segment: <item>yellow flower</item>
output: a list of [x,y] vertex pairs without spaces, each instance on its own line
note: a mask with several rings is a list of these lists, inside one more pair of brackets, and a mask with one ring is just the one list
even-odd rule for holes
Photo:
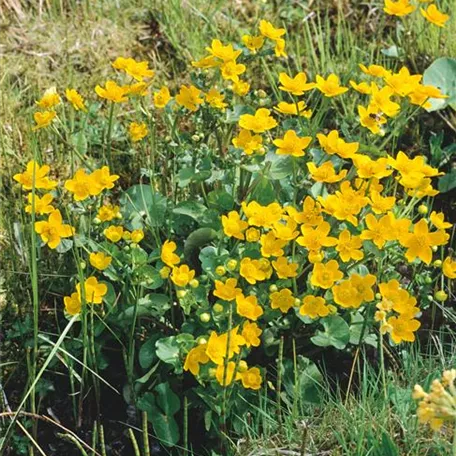
[[105,88],[98,85],[96,86],[95,91],[99,97],[106,99],[115,103],[119,103],[128,101],[128,98],[126,96],[128,88],[119,86],[115,81],[109,80],[105,84]]
[[69,296],[65,296],[64,299],[64,303],[66,312],[70,315],[76,315],[80,313],[82,305],[78,294],[76,291]]
[[189,371],[195,376],[199,375],[200,369],[200,364],[205,364],[209,362],[209,358],[206,353],[207,344],[201,344],[196,347],[192,348],[188,353],[186,357],[183,369],[186,371]]
[[41,221],[35,222],[35,232],[40,235],[43,242],[49,246],[49,248],[54,249],[60,244],[62,238],[72,237],[75,231],[71,225],[65,224],[62,223],[62,217],[60,210],[56,209],[50,213],[47,221]]
[[372,90],[372,86],[371,85],[364,82],[359,83],[359,84],[352,80],[349,81],[349,82],[352,88],[356,91],[362,94],[366,94],[367,95],[371,94]]
[[75,201],[82,201],[86,199],[91,196],[95,195],[99,193],[99,187],[97,183],[92,179],[90,175],[87,175],[84,169],[79,169],[75,174],[73,178],[66,181],[64,185],[65,189],[72,193]]
[[234,82],[232,86],[232,88],[233,92],[239,96],[244,96],[248,93],[250,89],[250,85],[248,82],[239,80],[235,82]]
[[32,190],[33,186],[37,189],[51,190],[59,184],[55,181],[50,180],[47,176],[51,168],[47,165],[40,166],[38,163],[32,160],[27,163],[26,170],[22,173],[14,174],[13,179],[21,184],[23,189]]
[[140,123],[132,122],[129,127],[129,133],[130,137],[133,142],[137,142],[143,139],[148,134],[148,130],[146,124],[144,123]]
[[407,249],[405,256],[409,262],[413,262],[415,258],[418,258],[427,264],[430,264],[432,257],[432,247],[446,244],[449,238],[448,234],[442,230],[434,232],[430,232],[427,223],[425,219],[422,219],[414,225],[413,232],[402,235],[399,239],[400,244]]
[[411,104],[417,105],[422,107],[427,110],[433,106],[429,100],[432,98],[443,99],[449,96],[442,94],[438,88],[431,86],[427,86],[420,84],[415,87],[413,92],[408,95]]
[[102,191],[106,189],[111,189],[114,187],[114,183],[119,179],[119,175],[111,174],[108,166],[103,166],[103,167],[92,172],[90,176],[91,184],[91,191],[96,195]]
[[300,101],[296,104],[297,103],[288,103],[283,101],[278,103],[279,104],[272,109],[282,114],[289,115],[298,115],[298,109],[299,111],[299,115],[308,119],[312,116],[312,109],[306,109],[307,107],[304,101]]
[[210,106],[218,109],[225,110],[227,104],[224,100],[225,96],[214,88],[211,88],[205,97],[206,101]]
[[331,155],[336,154],[345,159],[351,159],[355,155],[359,148],[359,142],[348,143],[339,137],[339,132],[336,130],[332,130],[327,135],[321,134],[317,134],[317,138],[321,147],[323,148],[325,152]]
[[249,242],[257,242],[260,238],[261,233],[260,232],[258,229],[251,227],[245,232],[245,237],[248,243]]
[[391,229],[389,217],[386,215],[379,219],[378,219],[372,214],[367,214],[365,221],[367,229],[363,230],[360,236],[361,240],[370,240],[380,249],[382,249],[385,243],[389,240],[391,240]]
[[239,64],[234,61],[228,61],[223,63],[221,67],[221,72],[223,79],[228,80],[235,82],[239,81],[239,75],[243,74],[246,70],[246,66],[242,64]]
[[50,87],[52,88],[47,89],[44,94],[42,98],[38,101],[36,103],[40,108],[45,109],[50,109],[54,107],[59,104],[61,100],[59,95],[57,94],[56,89],[55,87]]
[[247,389],[260,390],[262,381],[261,373],[259,368],[253,367],[244,372],[240,373],[239,376],[241,380],[243,387]]
[[[297,223],[305,225],[316,226],[320,224],[323,220],[321,212],[321,207],[320,203],[316,202],[312,197],[308,196],[303,201],[303,212],[296,212],[292,207],[292,213],[290,214]],[[289,207],[286,209],[290,209]]]
[[178,267],[173,267],[172,272],[170,277],[172,282],[177,286],[182,287],[187,286],[189,282],[193,279],[195,275],[195,271],[190,269],[188,265],[184,264]]
[[361,125],[369,129],[373,134],[382,135],[384,134],[384,130],[381,127],[381,125],[385,124],[387,121],[385,117],[377,112],[377,110],[370,105],[366,108],[358,104],[358,110],[359,118]]
[[95,268],[101,271],[107,268],[108,268],[112,261],[112,257],[102,252],[91,252],[89,258],[90,264]]
[[120,215],[120,207],[116,205],[113,205],[109,204],[107,205],[101,206],[97,214],[98,219],[102,222],[108,221],[112,220]]
[[194,112],[198,110],[198,105],[199,105],[205,102],[201,96],[201,90],[192,85],[188,86],[181,86],[180,90],[178,95],[176,95],[175,99],[179,106],[183,106],[189,110]]
[[44,128],[50,125],[56,116],[56,112],[54,111],[45,111],[43,112],[35,112],[33,116],[36,124],[31,130],[35,131],[39,129]]
[[430,216],[430,220],[433,225],[439,230],[444,230],[452,228],[453,225],[451,223],[445,222],[444,216],[443,212],[436,213],[438,212],[432,211]]
[[422,78],[422,75],[411,75],[409,71],[406,67],[402,67],[398,73],[390,74],[385,75],[384,79],[387,85],[392,88],[395,93],[400,96],[403,97],[407,96],[416,90]]
[[270,110],[265,108],[259,108],[254,115],[248,114],[244,114],[240,116],[239,122],[239,126],[244,129],[252,131],[256,133],[262,133],[266,131],[274,128],[277,126],[277,122],[270,114]]
[[67,100],[68,100],[76,111],[77,111],[81,110],[85,112],[88,110],[85,106],[83,97],[74,89],[71,89],[67,88],[65,92]]
[[204,57],[197,61],[193,61],[191,62],[193,67],[205,69],[216,67],[220,65],[220,61],[215,57],[213,55],[209,55],[209,56]]
[[297,222],[291,217],[288,217],[285,224],[283,221],[274,222],[273,227],[273,231],[275,236],[279,239],[287,241],[290,241],[296,238],[300,233],[296,230],[297,226]]
[[362,247],[362,241],[359,236],[352,236],[349,230],[345,229],[340,234],[337,242],[336,249],[339,253],[339,257],[343,262],[347,262],[352,259],[358,261],[364,258],[364,254],[362,250],[360,250]]
[[280,220],[282,216],[282,210],[281,206],[277,203],[272,203],[266,206],[262,206],[255,201],[253,201],[247,204],[244,201],[242,204],[242,208],[248,220],[249,225],[257,226],[267,228],[272,228],[274,224]]
[[396,202],[396,198],[394,196],[386,197],[381,196],[379,192],[373,190],[370,194],[370,202],[372,210],[376,214],[386,213],[393,208]]
[[270,294],[271,308],[274,309],[279,309],[283,313],[287,313],[291,308],[295,306],[295,298],[292,293],[290,289],[282,289],[282,290],[274,292]]
[[332,287],[334,283],[342,279],[343,273],[339,269],[339,265],[336,260],[331,260],[326,263],[315,263],[313,269],[311,279],[311,284],[316,287],[319,287],[324,289],[328,289]]
[[[84,285],[84,298],[87,303],[100,304],[102,303],[103,298],[106,294],[108,290],[107,285],[103,283],[99,283],[96,277],[92,276],[85,280]],[[81,301],[82,299],[82,294],[81,285],[79,282],[76,286],[76,290]]]
[[276,154],[281,155],[290,155],[296,157],[301,157],[305,155],[304,149],[308,147],[312,140],[312,138],[308,136],[303,137],[299,137],[294,130],[287,130],[283,138],[274,140],[273,143],[277,147]]
[[260,49],[261,49],[264,44],[264,38],[263,36],[259,36],[243,35],[242,37],[242,41],[247,48],[253,53],[255,53]]
[[456,279],[456,261],[451,258],[452,257],[447,257],[443,262],[442,267],[442,271],[445,276],[451,279]]
[[169,103],[172,98],[169,91],[168,87],[164,86],[162,86],[159,91],[153,93],[154,100],[154,104],[156,108],[163,108]]
[[266,279],[266,273],[262,269],[259,260],[253,260],[248,257],[241,259],[240,268],[240,274],[249,284],[255,285],[257,281],[262,281]]
[[234,376],[236,369],[236,362],[229,361],[226,366],[223,364],[218,365],[216,371],[215,375],[216,379],[221,386],[226,387],[230,385],[235,379]]
[[439,27],[445,27],[445,23],[449,20],[450,16],[439,11],[435,4],[430,4],[427,9],[420,8],[421,15],[430,22]]
[[236,299],[236,296],[242,294],[242,290],[240,288],[236,288],[237,284],[237,279],[233,278],[229,278],[224,282],[217,280],[215,280],[215,289],[213,293],[217,297],[228,302]]
[[261,252],[262,256],[268,258],[272,256],[278,257],[284,254],[283,248],[287,243],[287,241],[276,238],[276,237],[273,231],[269,231],[267,234],[263,234],[260,239],[261,247]]
[[392,339],[394,343],[398,344],[404,341],[409,342],[415,342],[415,337],[414,333],[418,330],[421,325],[419,321],[415,319],[400,315],[401,316],[396,317],[392,317],[388,318],[387,323],[391,329],[390,330],[391,339]]
[[275,28],[270,22],[265,20],[261,20],[260,23],[259,28],[261,35],[274,41],[276,41],[282,37],[286,32],[286,30],[282,28]]
[[393,170],[389,169],[389,162],[387,158],[382,157],[376,160],[372,160],[369,156],[365,155],[357,154],[352,159],[353,163],[357,169],[357,174],[360,178],[367,179],[375,178],[380,179],[384,177],[388,176],[392,174]]
[[131,232],[131,240],[132,242],[137,244],[142,241],[143,238],[144,240],[144,231],[141,229],[136,229]]
[[289,76],[286,73],[282,72],[279,74],[279,78],[280,84],[279,89],[290,93],[298,96],[303,95],[305,91],[309,91],[315,87],[315,83],[307,83],[307,77],[304,72],[300,72],[293,78]]
[[207,345],[206,353],[212,362],[218,365],[223,364],[224,358],[228,357],[228,359],[232,358],[234,354],[239,354],[242,346],[246,343],[245,339],[238,333],[239,327],[235,327],[230,331],[229,344],[228,343],[228,333],[218,335],[213,331],[210,336]]
[[330,74],[326,80],[322,76],[318,75],[316,77],[316,82],[315,87],[327,97],[332,97],[340,95],[348,91],[349,89],[345,87],[340,86],[340,84],[338,76],[334,74]]
[[211,44],[211,47],[206,49],[212,56],[217,58],[225,62],[235,61],[242,52],[241,50],[235,50],[231,44],[224,46],[220,40],[214,39]]
[[243,325],[242,332],[241,334],[245,341],[246,348],[254,347],[258,347],[261,342],[259,336],[263,333],[256,323],[252,323],[246,320]]
[[400,17],[405,16],[411,13],[415,10],[415,6],[411,5],[409,0],[399,0],[395,1],[391,0],[385,0],[385,4],[384,9],[385,12],[390,15],[394,15]]
[[274,261],[272,261],[272,265],[278,277],[282,279],[297,277],[297,272],[298,264],[293,262],[289,263],[286,257],[283,256],[278,258]]
[[116,243],[120,241],[122,239],[124,232],[124,230],[122,226],[116,226],[112,225],[103,231],[106,238],[112,242]]
[[172,241],[166,240],[162,246],[161,251],[161,260],[168,266],[172,268],[176,265],[180,263],[180,257],[176,254],[174,253],[177,248],[177,247],[176,243]]
[[237,137],[234,137],[232,140],[233,145],[237,148],[239,148],[243,150],[245,154],[250,155],[255,151],[262,147],[262,137],[259,135],[253,135],[247,130],[241,129]]
[[349,279],[350,283],[356,291],[356,297],[362,301],[360,302],[370,302],[374,300],[374,293],[372,288],[376,282],[376,278],[374,275],[370,274],[363,276],[356,274],[352,274]]
[[[53,197],[51,193],[46,194],[41,198],[35,194],[35,196],[33,199],[33,193],[29,193],[27,196],[28,201],[30,204],[26,206],[25,211],[28,213],[32,213],[32,206],[34,207],[35,214],[39,215],[48,214],[52,212],[54,208],[51,204]],[[34,203],[33,206],[32,202]]]
[[130,95],[147,96],[149,93],[147,89],[148,89],[148,84],[144,82],[136,82],[138,83],[131,84],[124,87],[125,89],[125,95]]
[[236,310],[237,314],[250,320],[255,321],[263,314],[263,308],[258,304],[257,297],[253,295],[245,296],[241,293],[236,295]]
[[275,43],[275,49],[274,47],[275,56],[278,57],[287,57],[287,54],[285,50],[286,42],[284,39],[277,39]]
[[357,294],[355,289],[353,285],[350,280],[345,280],[339,284],[332,287],[333,298],[335,303],[344,308],[357,308],[361,305],[362,301],[361,297]]
[[359,67],[363,73],[364,73],[371,76],[382,78],[387,74],[388,74],[388,70],[386,70],[383,66],[379,65],[372,64],[367,67],[363,64],[359,64]]
[[302,225],[301,228],[302,235],[295,240],[300,245],[304,247],[309,251],[313,252],[318,251],[323,247],[335,246],[338,242],[336,238],[328,236],[330,232],[330,226],[328,222],[324,221],[315,227],[308,225]]
[[302,301],[303,305],[300,307],[299,312],[301,315],[309,317],[313,319],[320,317],[325,317],[329,315],[330,311],[329,307],[326,303],[325,299],[321,297],[317,297],[313,295],[309,295],[304,297]]
[[248,228],[249,224],[245,221],[240,219],[240,214],[236,211],[229,211],[228,216],[224,215],[221,217],[223,229],[225,234],[230,237],[234,237],[241,240],[245,239],[244,231]]
[[338,182],[343,179],[344,179],[347,174],[347,170],[341,170],[337,175],[332,162],[328,161],[318,167],[312,162],[308,162],[307,165],[309,171],[312,179],[318,182],[333,183]]
[[376,85],[373,85],[372,88],[370,105],[369,106],[372,111],[376,111],[378,113],[382,113],[389,117],[394,117],[399,113],[400,109],[400,105],[389,99],[395,94],[392,88],[388,86],[378,89]]
[[154,76],[154,71],[148,68],[148,62],[146,61],[137,62],[137,61],[131,58],[118,57],[112,65],[114,68],[119,69],[125,71],[128,75],[132,77],[136,80],[142,82],[144,78],[150,78]]

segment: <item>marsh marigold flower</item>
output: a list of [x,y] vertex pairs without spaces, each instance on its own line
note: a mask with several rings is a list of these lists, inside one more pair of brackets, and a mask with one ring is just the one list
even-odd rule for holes
[[330,74],[326,79],[319,75],[316,76],[316,82],[315,87],[322,93],[327,97],[332,97],[340,95],[348,91],[349,89],[340,85],[338,76],[334,74]]
[[58,184],[57,182],[49,179],[48,175],[50,171],[50,167],[47,165],[40,166],[36,161],[32,160],[27,163],[26,170],[22,173],[14,174],[13,179],[21,184],[23,189],[28,190],[32,190],[33,186],[37,189],[51,190],[55,188]]
[[47,221],[41,221],[35,222],[35,230],[37,234],[39,234],[43,242],[48,245],[49,248],[54,249],[60,244],[62,238],[72,237],[75,231],[74,228],[67,224],[63,224],[62,216],[60,210],[56,209],[50,213]]
[[288,289],[282,289],[282,290],[271,293],[269,297],[270,299],[270,304],[272,309],[279,309],[283,313],[287,313],[291,308],[295,306],[296,299],[293,295],[292,291]]
[[289,263],[287,257],[282,256],[273,261],[272,260],[272,265],[279,279],[293,278],[297,276],[297,271],[299,264],[291,262]]
[[126,95],[128,91],[128,88],[119,86],[115,81],[109,80],[106,83],[104,88],[98,85],[96,86],[95,91],[99,97],[106,99],[115,103],[119,103],[128,101],[128,97]]
[[35,112],[33,116],[36,124],[32,129],[34,131],[44,128],[50,125],[56,116],[57,115],[55,111],[45,111],[43,112]]
[[231,359],[235,354],[239,354],[242,346],[244,346],[246,342],[244,338],[238,333],[239,327],[237,326],[230,331],[229,344],[228,343],[228,333],[218,335],[213,331],[210,335],[207,345],[206,352],[211,361],[218,365],[223,364],[225,358]]
[[243,150],[246,155],[251,155],[262,147],[262,137],[259,135],[254,135],[248,130],[241,129],[238,135],[232,139],[232,142],[235,147]]
[[315,83],[308,83],[306,74],[303,72],[298,73],[294,78],[290,77],[285,73],[283,72],[279,74],[279,80],[281,85],[279,87],[280,90],[285,91],[297,96],[302,95],[307,91],[311,90],[315,87]]
[[388,121],[383,115],[379,114],[373,106],[369,105],[367,108],[360,105],[358,105],[358,111],[360,123],[362,126],[367,128],[374,134],[379,135],[383,135],[384,131],[380,126],[384,124]]
[[336,250],[338,251],[340,259],[344,262],[348,262],[352,259],[356,261],[362,260],[364,258],[364,254],[362,250],[362,241],[359,236],[353,236],[348,229],[344,229],[339,235],[336,246]]
[[[86,279],[84,283],[84,298],[87,303],[100,304],[102,303],[103,298],[106,294],[108,290],[107,285],[103,283],[99,283],[96,277],[93,276]],[[81,300],[83,299],[82,294],[81,285],[79,282],[76,286],[76,290]]]
[[239,213],[236,211],[230,211],[227,216],[223,215],[221,219],[223,228],[225,235],[230,237],[234,237],[243,241],[245,237],[243,232],[247,229],[249,225],[247,221],[241,220]]
[[200,97],[202,93],[199,89],[192,85],[188,86],[181,86],[179,93],[175,98],[177,104],[186,108],[193,112],[197,111],[200,104],[204,103],[204,99]]
[[259,337],[262,333],[262,330],[258,327],[257,323],[253,322],[245,321],[243,325],[241,334],[245,341],[246,348],[254,347],[258,347],[261,342]]
[[383,66],[379,65],[372,64],[367,67],[363,64],[358,65],[362,72],[368,75],[375,77],[383,78],[389,72]]
[[289,103],[282,101],[277,104],[273,109],[277,112],[287,115],[298,115],[305,118],[310,119],[312,115],[312,109],[305,109],[308,107],[304,101],[300,101],[296,104],[297,103]]
[[90,264],[95,268],[101,271],[104,270],[109,267],[112,261],[112,257],[108,255],[107,255],[103,252],[91,252],[89,258]]
[[416,90],[422,78],[422,75],[411,75],[409,71],[406,67],[402,67],[398,73],[390,74],[385,75],[384,79],[386,84],[393,89],[394,93],[402,97],[408,96],[409,95]]
[[129,127],[129,133],[130,137],[133,142],[137,142],[141,140],[148,135],[148,131],[147,127],[145,123],[140,123],[132,122]]
[[224,62],[235,61],[239,56],[242,52],[242,50],[235,50],[231,44],[227,45],[223,45],[221,41],[217,39],[213,39],[211,43],[211,47],[205,48],[212,56],[221,60]]
[[385,0],[384,10],[387,14],[396,16],[400,17],[405,16],[411,13],[415,10],[414,6],[410,4],[410,0],[399,0],[395,1],[391,0]]
[[148,68],[148,61],[142,61],[138,62],[132,58],[127,58],[119,57],[113,62],[112,66],[117,69],[125,71],[125,73],[132,77],[137,81],[142,82],[146,78],[150,78],[154,76],[154,71]]
[[162,86],[159,91],[153,93],[154,103],[155,107],[161,109],[165,107],[169,103],[172,98],[169,90],[167,86]]
[[80,313],[82,305],[79,296],[77,292],[73,292],[70,296],[65,296],[64,299],[65,311],[70,315],[76,315]]
[[245,296],[241,293],[241,294],[236,295],[236,310],[237,314],[250,320],[255,321],[263,314],[263,308],[258,304],[257,297],[253,295]]
[[259,260],[253,260],[248,257],[241,259],[240,268],[240,275],[252,285],[255,285],[257,281],[262,281],[266,279],[266,273],[262,269]]
[[424,18],[433,24],[439,27],[445,27],[446,22],[449,20],[450,16],[439,11],[435,4],[431,4],[426,9],[420,8],[420,11]]
[[312,162],[307,162],[307,167],[310,173],[312,179],[318,182],[333,183],[338,182],[345,178],[347,174],[347,170],[342,170],[337,174],[336,174],[333,163],[331,161],[327,161],[318,167]]
[[276,237],[273,231],[270,231],[266,234],[261,235],[260,239],[261,247],[261,253],[263,257],[268,258],[272,256],[278,257],[284,254],[283,248],[287,243],[289,241],[279,239]]
[[442,267],[442,271],[444,275],[450,279],[456,279],[456,260],[450,257],[447,257],[443,262]]
[[237,62],[233,61],[229,61],[222,64],[221,69],[221,74],[223,79],[228,80],[235,82],[239,81],[239,75],[243,74],[246,70],[246,66],[242,64],[238,64]]
[[399,344],[404,341],[407,342],[415,342],[415,333],[422,324],[417,320],[408,316],[399,315],[398,317],[393,316],[387,319],[387,323],[389,330],[391,338],[395,344]]
[[244,372],[238,374],[242,383],[243,387],[247,389],[259,390],[261,388],[262,380],[260,369],[256,367],[253,367]]
[[66,181],[65,184],[65,189],[72,193],[75,201],[82,201],[88,198],[88,197],[96,195],[100,193],[100,188],[98,184],[90,175],[86,174],[85,169],[78,169],[73,178]]
[[119,242],[122,238],[124,233],[124,230],[122,226],[117,226],[111,225],[106,229],[104,230],[104,234],[107,239],[114,243],[115,243]]
[[262,20],[260,22],[259,29],[261,34],[265,37],[270,39],[274,41],[276,41],[282,37],[286,32],[286,30],[282,28],[275,28],[270,21]]
[[234,93],[241,97],[247,95],[250,89],[250,85],[248,82],[239,80],[235,82],[234,82],[231,88]]
[[303,298],[301,308],[300,306],[299,312],[301,315],[306,316],[313,319],[320,317],[327,317],[330,313],[330,307],[326,303],[325,299],[321,297],[317,297],[313,295],[308,295]]
[[229,278],[224,282],[215,279],[215,289],[213,293],[216,297],[229,302],[235,300],[237,295],[241,294],[242,292],[241,288],[237,288],[237,279],[233,278]]
[[289,130],[284,134],[283,138],[274,139],[273,144],[277,146],[276,155],[290,155],[296,157],[301,157],[305,155],[304,150],[308,147],[312,140],[312,137],[307,136],[303,137],[299,137],[294,130]]
[[439,230],[444,230],[452,228],[453,225],[451,223],[445,222],[444,213],[442,212],[437,213],[436,211],[432,211],[430,215],[430,220],[433,225]]
[[226,106],[228,106],[226,102],[224,102],[225,96],[214,88],[211,88],[207,94],[205,95],[205,99],[208,104],[212,107],[218,109],[225,110]]
[[180,257],[175,253],[177,246],[175,242],[173,241],[166,240],[162,246],[161,251],[161,260],[168,266],[172,268],[176,265],[180,263]]
[[186,357],[183,369],[186,371],[189,371],[195,376],[199,375],[200,369],[200,365],[208,363],[210,359],[206,354],[207,344],[201,344],[196,347],[192,348],[188,353]]
[[44,94],[42,98],[38,101],[36,101],[36,103],[40,108],[45,109],[50,109],[54,107],[60,103],[61,99],[59,95],[57,94],[56,89],[55,87],[50,87],[52,88],[47,89]]
[[348,143],[341,138],[340,139],[338,130],[332,130],[327,135],[321,134],[317,134],[317,138],[321,147],[322,147],[325,152],[331,155],[336,154],[345,159],[351,159],[355,155],[359,148],[359,142]]
[[99,211],[98,209],[97,217],[101,222],[110,221],[116,218],[120,215],[120,207],[116,205],[108,204],[100,207]]
[[331,260],[326,263],[318,263],[314,264],[314,265],[311,277],[311,284],[316,287],[319,287],[324,289],[328,289],[332,287],[334,283],[342,279],[343,273],[339,269],[339,265],[336,260]]
[[243,35],[242,37],[242,41],[245,46],[253,53],[256,53],[263,46],[264,42],[264,38],[263,36],[259,36]]
[[239,126],[244,129],[252,131],[256,133],[262,133],[268,130],[275,128],[277,125],[277,121],[270,115],[271,113],[269,109],[261,108],[256,111],[254,115],[248,114],[244,114],[240,116],[239,122]]
[[29,204],[25,208],[26,213],[32,213],[32,209],[34,208],[35,213],[38,215],[48,214],[52,212],[55,208],[50,204],[53,200],[53,195],[50,193],[45,194],[41,199],[36,193],[33,199],[33,193],[28,193],[27,197]]
[[226,387],[230,385],[235,379],[236,363],[231,361],[226,364],[220,364],[218,365],[215,373],[215,377],[217,381],[221,386]]
[[66,97],[76,111],[82,110],[83,112],[87,111],[87,109],[85,106],[83,97],[74,89],[71,89],[67,88],[65,92]]
[[183,287],[187,286],[189,282],[193,279],[195,275],[195,271],[190,269],[188,265],[183,264],[183,265],[173,268],[170,277],[171,280],[176,286]]

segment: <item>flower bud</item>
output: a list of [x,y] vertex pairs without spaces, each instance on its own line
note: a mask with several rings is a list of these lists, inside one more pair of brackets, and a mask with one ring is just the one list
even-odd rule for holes
[[229,271],[234,271],[236,268],[238,263],[237,260],[233,259],[231,259],[227,261],[226,266]]
[[271,285],[269,288],[269,292],[272,293],[276,292],[278,291],[278,287],[275,285]]
[[431,284],[432,282],[432,278],[428,276],[426,276],[424,280],[426,284]]
[[421,204],[418,208],[418,210],[419,214],[424,215],[426,215],[428,212],[428,208],[425,204]]
[[438,250],[438,246],[434,245],[433,247],[432,245],[432,250],[433,252],[437,252]]
[[261,156],[265,154],[266,153],[266,149],[263,147],[258,148],[255,152],[256,154]]
[[167,279],[169,276],[171,272],[171,269],[169,267],[165,266],[161,268],[159,272],[161,278],[163,279]]
[[376,293],[375,295],[375,299],[377,300],[381,300],[382,299],[382,295],[380,293]]
[[213,311],[216,313],[221,313],[225,310],[224,309],[223,305],[222,305],[218,303],[215,303],[213,307]]
[[205,312],[201,314],[200,314],[199,318],[202,323],[208,323],[211,319],[211,315],[209,313]]
[[193,288],[197,288],[199,285],[199,281],[196,279],[192,279],[189,283],[189,285]]
[[180,299],[185,297],[187,293],[187,291],[185,290],[177,290],[176,294],[179,299],[180,297]]
[[85,270],[87,265],[85,261],[81,261],[79,264],[81,269],[84,270]]
[[245,360],[241,360],[238,365],[238,372],[241,373],[242,373],[248,370],[248,366],[246,361]]
[[447,293],[443,290],[438,290],[440,291],[435,292],[434,297],[437,301],[443,302],[447,300],[448,298],[448,297]]
[[442,261],[440,260],[436,260],[433,262],[433,266],[437,268],[443,267],[442,266]]
[[201,336],[197,338],[197,341],[198,345],[203,345],[208,343],[206,342],[208,342],[206,337],[202,336]]
[[215,273],[219,276],[224,276],[226,274],[226,270],[224,266],[217,266],[215,270]]
[[101,220],[97,217],[96,216],[93,220],[93,223],[97,225],[101,223]]
[[191,135],[193,136],[191,137],[193,141],[197,142],[201,139],[200,138],[198,134],[193,134],[195,135]]
[[256,91],[256,95],[261,99],[263,99],[267,97],[267,93],[264,90],[260,89]]

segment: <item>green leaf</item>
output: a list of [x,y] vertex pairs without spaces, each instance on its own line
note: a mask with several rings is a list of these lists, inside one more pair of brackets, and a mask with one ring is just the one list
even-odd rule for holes
[[141,347],[139,351],[139,355],[138,356],[140,365],[143,369],[147,369],[157,360],[156,351],[156,342],[159,337],[155,336],[147,340]]
[[311,341],[316,345],[322,347],[333,346],[338,349],[344,349],[350,338],[350,332],[348,324],[339,316],[336,315],[325,318],[322,322],[325,331],[317,331],[316,335],[311,338]]
[[166,415],[171,416],[177,413],[180,409],[180,402],[179,398],[172,390],[168,382],[164,382],[156,386],[154,390],[157,394],[156,401],[157,404],[164,413]]
[[176,420],[171,416],[167,416],[161,413],[160,413],[157,408],[157,412],[150,416],[148,416],[149,421],[151,421],[155,433],[160,442],[166,446],[171,447],[175,446],[179,441],[180,437],[179,430]]
[[431,107],[427,111],[434,111],[443,109],[449,106],[456,110],[456,59],[443,57],[436,60],[426,69],[423,75],[423,85],[430,85],[439,88],[443,94],[447,95],[449,98],[441,99],[430,99]]
[[448,173],[443,176],[439,178],[438,184],[438,188],[441,193],[445,193],[450,191],[456,188],[456,170],[454,169],[449,173]]
[[289,156],[281,156],[274,153],[267,155],[267,160],[271,162],[271,165],[269,171],[269,177],[273,180],[281,180],[293,174],[293,157]]
[[[360,339],[363,332],[364,320],[364,316],[358,312],[351,315],[351,323],[349,327],[350,333],[350,344],[356,345],[360,345]],[[361,342],[374,347],[377,347],[377,337],[373,334],[369,334],[369,326],[365,325],[364,329],[364,333]]]
[[150,185],[139,184],[131,187],[123,193],[120,200],[122,207],[122,213],[130,220],[134,220],[136,225],[141,225],[144,221],[149,225],[162,227],[165,220],[165,215],[167,207],[167,199],[159,193],[153,191]]
[[179,345],[177,341],[175,336],[171,336],[166,338],[161,339],[156,342],[156,353],[159,359],[168,364],[171,364],[175,369],[175,373],[182,373],[182,364],[179,357]]
[[185,215],[193,219],[199,223],[207,210],[207,208],[202,204],[196,201],[183,201],[176,206],[173,210],[173,214]]

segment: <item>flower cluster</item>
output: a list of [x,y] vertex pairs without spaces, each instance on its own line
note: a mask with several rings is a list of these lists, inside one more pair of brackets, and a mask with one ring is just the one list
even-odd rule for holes
[[[384,0],[384,11],[389,15],[400,17],[406,16],[414,12],[417,8],[408,0]],[[450,16],[440,11],[436,5],[433,3],[424,8],[420,7],[420,12],[425,19],[431,23],[439,27],[444,27],[450,18]],[[428,0],[420,0],[420,2],[424,2]]]

